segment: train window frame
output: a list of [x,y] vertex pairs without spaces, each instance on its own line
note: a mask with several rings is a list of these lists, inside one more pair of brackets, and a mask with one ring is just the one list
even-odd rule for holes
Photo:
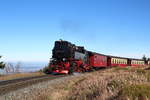
[[118,59],[116,59],[116,64],[118,64]]
[[112,58],[112,64],[116,63],[115,62],[114,58],[113,60]]

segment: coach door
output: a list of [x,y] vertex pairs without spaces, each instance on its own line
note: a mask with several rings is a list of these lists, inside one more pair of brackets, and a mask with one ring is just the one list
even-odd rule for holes
[[111,57],[107,57],[107,66],[111,66]]
[[131,59],[127,59],[127,65],[130,66],[131,66]]

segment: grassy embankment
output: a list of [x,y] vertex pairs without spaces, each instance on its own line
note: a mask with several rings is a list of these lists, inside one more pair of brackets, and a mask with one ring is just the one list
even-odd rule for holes
[[44,75],[44,73],[40,72],[32,72],[30,73],[20,73],[7,75],[2,75],[0,76],[0,80],[7,80],[19,78],[30,77]]
[[73,78],[69,80],[65,80],[63,83],[54,85],[53,87],[53,91],[51,88],[51,92],[44,92],[38,97],[38,100],[150,100],[150,70],[146,70],[142,68],[133,68],[130,67],[126,68],[116,68],[108,69],[104,71],[99,71],[88,73],[83,74],[83,75],[72,77]]

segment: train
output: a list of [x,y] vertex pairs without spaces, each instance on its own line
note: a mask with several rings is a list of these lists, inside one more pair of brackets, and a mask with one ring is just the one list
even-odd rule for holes
[[106,55],[94,52],[86,50],[83,46],[77,46],[74,44],[73,44],[70,42],[62,40],[57,40],[59,41],[55,41],[54,47],[52,51],[52,57],[50,61],[49,66],[48,68],[50,69],[48,73],[59,74],[71,74],[74,72],[88,72],[97,69],[113,67],[128,67],[126,66],[135,67],[149,65],[150,65],[150,60],[137,59],[131,58],[120,57],[108,55]]

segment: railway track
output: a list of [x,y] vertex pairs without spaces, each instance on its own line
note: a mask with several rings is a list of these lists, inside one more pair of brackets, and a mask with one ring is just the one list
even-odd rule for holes
[[45,75],[41,76],[36,76],[32,77],[20,78],[11,80],[3,81],[0,82],[0,95],[3,95],[9,92],[22,88],[35,84],[41,82],[49,80],[52,80],[58,78],[64,77],[66,75]]

